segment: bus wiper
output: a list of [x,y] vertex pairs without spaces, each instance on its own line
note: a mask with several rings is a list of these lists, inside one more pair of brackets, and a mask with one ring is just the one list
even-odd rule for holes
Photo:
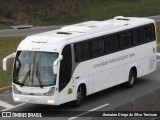
[[23,87],[26,81],[28,76],[29,76],[29,80],[30,78],[31,66],[31,62],[29,65],[29,69],[23,79],[23,83],[19,86]]
[[40,73],[38,69],[38,62],[37,65],[36,75],[38,79],[40,87],[43,88],[43,85],[41,79]]

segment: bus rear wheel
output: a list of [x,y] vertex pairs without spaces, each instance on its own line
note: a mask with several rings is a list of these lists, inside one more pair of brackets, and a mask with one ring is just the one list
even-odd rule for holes
[[133,69],[131,69],[129,74],[128,83],[127,81],[126,85],[128,88],[132,88],[134,85],[135,81],[137,78],[136,71]]
[[81,85],[78,87],[77,94],[77,98],[74,102],[73,100],[73,104],[75,107],[81,105],[82,101],[83,101],[85,96],[84,91],[82,86]]

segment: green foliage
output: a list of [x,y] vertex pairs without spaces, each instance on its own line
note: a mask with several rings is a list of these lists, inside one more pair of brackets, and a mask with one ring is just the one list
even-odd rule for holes
[[[160,13],[160,8],[158,5],[160,4],[160,0],[144,0],[143,6],[141,3],[141,0],[88,0],[86,1],[82,0],[81,3],[81,5],[75,8],[70,14],[60,15],[53,17],[52,16],[41,19],[35,19],[31,20],[31,23],[34,23],[34,25],[47,25],[54,24],[52,25],[58,24],[62,24],[75,23],[83,21],[94,20],[104,20],[109,18],[113,18],[115,16],[138,16],[142,17],[146,16],[155,15]],[[40,23],[42,24],[39,24]]]
[[142,17],[145,16],[156,15],[160,13],[160,9],[159,4],[160,4],[160,0],[57,0],[41,0],[41,2],[37,2],[40,0],[9,0],[11,1],[0,0],[0,24],[5,24],[9,25],[18,24],[31,24],[35,26],[44,26],[51,25],[66,24],[75,23],[83,21],[94,20],[103,20],[117,16],[123,15],[124,16],[138,16]]

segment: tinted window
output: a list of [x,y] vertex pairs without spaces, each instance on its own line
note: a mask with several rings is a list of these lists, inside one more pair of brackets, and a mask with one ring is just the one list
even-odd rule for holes
[[134,36],[135,44],[137,45],[145,43],[146,39],[145,41],[145,32],[144,27],[139,27],[141,28],[136,28],[134,31]]
[[107,54],[115,52],[119,50],[119,42],[118,37],[115,33],[114,35],[109,35],[105,37],[106,49]]
[[132,37],[133,39],[131,30],[129,31],[121,32],[120,35],[121,48],[123,49],[128,48],[133,46],[133,41]]
[[76,62],[79,62],[84,61],[89,59],[89,41],[85,41],[85,42],[76,43],[75,46],[75,52]]
[[90,41],[91,48],[91,52],[92,58],[98,57],[103,55],[104,53],[104,44],[103,37],[99,38],[97,38]]
[[148,25],[144,28],[146,28],[146,36],[147,42],[152,41],[156,40],[155,39],[155,29],[154,24],[149,24],[151,25]]
[[65,89],[65,87],[69,82],[71,78],[72,64],[72,58],[71,51],[71,47],[72,46],[68,45],[66,46],[65,46],[62,52],[63,58],[60,65],[60,69],[59,84],[59,91],[61,91],[64,87]]

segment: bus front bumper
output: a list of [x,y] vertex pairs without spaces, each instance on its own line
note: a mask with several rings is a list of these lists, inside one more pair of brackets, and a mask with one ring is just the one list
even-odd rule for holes
[[56,102],[56,97],[54,96],[39,96],[29,95],[25,95],[17,94],[13,93],[13,98],[14,102],[18,102],[29,103],[38,104],[53,105],[59,105],[57,101]]

